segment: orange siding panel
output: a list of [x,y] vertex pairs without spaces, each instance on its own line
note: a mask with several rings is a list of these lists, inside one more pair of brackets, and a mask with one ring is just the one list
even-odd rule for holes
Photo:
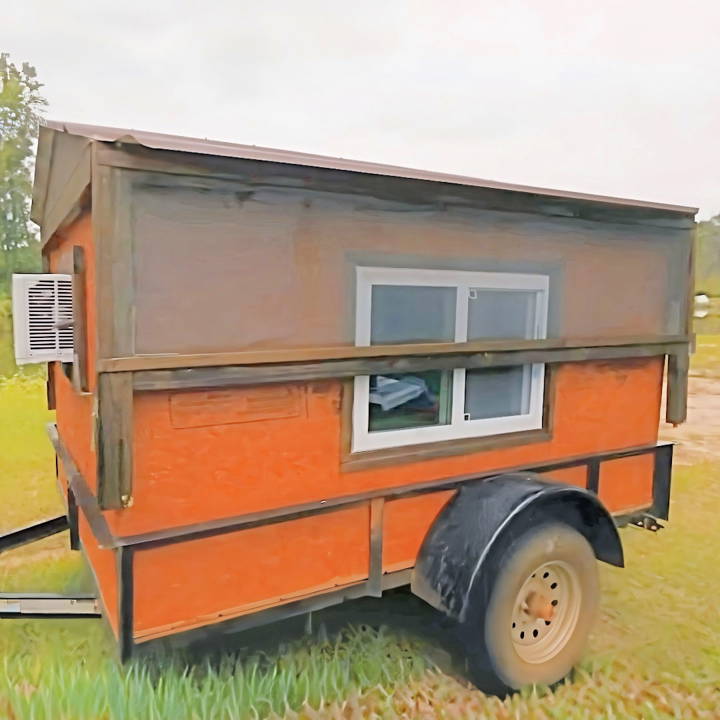
[[[62,370],[60,363],[52,363],[50,370],[54,375],[57,411],[56,415],[59,435],[89,486],[96,489],[96,462],[92,439],[92,415],[93,399],[91,395],[82,395],[76,392]],[[67,228],[53,242],[49,255],[51,272],[72,273],[72,249],[75,244],[84,248],[86,263],[87,330],[88,346],[87,350],[89,387],[94,392],[96,381],[94,369],[96,360],[95,256],[90,213],[86,213]]]
[[138,551],[135,555],[135,630],[138,637],[158,636],[177,629],[207,624],[296,598],[310,595],[367,578],[369,565],[369,507],[365,505],[321,515]]
[[652,504],[652,494],[654,463],[654,457],[650,455],[642,455],[634,457],[620,458],[602,463],[600,469],[599,496],[608,509],[612,512],[648,507]]
[[[136,393],[135,404],[134,506],[128,509],[107,513],[108,521],[117,534],[138,533],[371,490],[443,478],[656,443],[663,367],[661,357],[626,361],[576,363],[558,367],[554,385],[552,438],[548,441],[419,462],[404,462],[371,470],[343,472],[341,468],[341,383],[336,381],[292,385],[305,400],[304,409],[293,413],[270,408],[273,417],[238,420],[227,413],[232,397],[245,404],[248,389],[237,388],[223,392],[217,409],[198,410],[197,416],[185,415],[184,427],[174,427],[171,406],[181,394],[162,392]],[[185,407],[209,395],[206,391],[183,392]],[[212,425],[203,424],[212,415],[223,421]]]
[[92,438],[93,431],[92,416],[93,397],[89,395],[81,395],[76,392],[70,381],[65,375],[59,363],[53,363],[50,371],[54,373],[56,400],[56,419],[59,436],[82,475],[93,490],[96,488],[96,458]]
[[415,566],[417,556],[425,536],[442,509],[454,495],[456,491],[445,491],[426,495],[389,501],[384,504],[383,527],[383,572],[391,572]]

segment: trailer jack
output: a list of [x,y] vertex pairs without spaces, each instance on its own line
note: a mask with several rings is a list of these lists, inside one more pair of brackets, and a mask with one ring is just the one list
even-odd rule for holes
[[[73,595],[66,595],[51,593],[0,593],[0,618],[37,618],[56,619],[100,617],[101,614],[96,597],[92,594],[80,593]],[[70,527],[65,515],[44,520],[0,536],[0,553],[28,544],[64,531]]]
[[665,528],[657,519],[650,515],[646,514],[643,514],[630,518],[629,525],[648,530],[652,532],[657,532]]

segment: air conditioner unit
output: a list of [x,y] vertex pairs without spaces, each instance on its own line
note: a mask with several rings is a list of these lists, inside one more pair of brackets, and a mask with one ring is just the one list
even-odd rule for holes
[[73,331],[72,276],[64,274],[14,274],[12,280],[12,293],[15,356],[17,365],[24,364],[56,361],[73,362]]

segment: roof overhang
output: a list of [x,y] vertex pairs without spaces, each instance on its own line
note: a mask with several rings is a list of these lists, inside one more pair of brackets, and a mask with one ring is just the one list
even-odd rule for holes
[[466,176],[435,172],[262,147],[230,143],[137,130],[54,121],[46,121],[40,129],[32,217],[36,222],[44,213],[54,134],[60,132],[104,143],[136,144],[146,148],[219,157],[244,159],[328,169],[373,175],[426,181],[528,194],[544,197],[594,203],[610,206],[654,210],[694,217],[698,210],[694,207],[522,185],[488,180]]

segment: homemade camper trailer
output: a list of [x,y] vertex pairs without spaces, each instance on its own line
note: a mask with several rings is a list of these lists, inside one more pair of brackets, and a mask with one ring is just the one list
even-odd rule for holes
[[629,521],[652,527],[668,514],[672,445],[657,444],[663,380],[667,376],[666,420],[676,425],[685,419],[694,208],[556,191],[276,150],[101,127],[48,122],[40,131],[32,217],[41,226],[45,275],[17,278],[18,350],[29,361],[49,360],[48,392],[58,420],[50,429],[73,547],[82,548],[97,582],[98,599],[124,658],[156,640],[219,627],[247,627],[405,585],[455,622],[474,681],[495,692],[564,677],[582,651],[597,602],[596,558],[620,566],[624,558],[616,526]]

